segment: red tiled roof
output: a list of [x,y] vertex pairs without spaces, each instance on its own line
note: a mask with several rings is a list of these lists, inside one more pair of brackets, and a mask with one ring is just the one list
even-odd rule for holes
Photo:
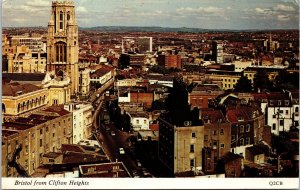
[[44,111],[57,113],[58,114],[61,116],[66,115],[70,113],[69,111],[65,110],[63,105],[53,105],[51,106],[44,110]]
[[201,113],[200,111],[201,117],[203,120],[208,119],[209,119],[211,123],[218,123],[219,119],[221,119],[223,123],[224,121],[225,123],[225,118],[221,110],[205,109],[201,109]]
[[159,124],[152,124],[149,126],[150,130],[154,131],[158,131],[159,129]]
[[239,120],[247,121],[253,119],[253,113],[255,113],[255,117],[262,114],[260,110],[257,108],[253,106],[242,106],[235,108],[231,108],[227,110],[227,114],[226,115],[228,120],[233,123],[239,122]]
[[2,96],[16,96],[19,94],[17,93],[24,94],[36,91],[41,89],[41,88],[32,84],[21,84],[23,85],[16,83],[12,83],[14,84],[3,84],[2,87]]

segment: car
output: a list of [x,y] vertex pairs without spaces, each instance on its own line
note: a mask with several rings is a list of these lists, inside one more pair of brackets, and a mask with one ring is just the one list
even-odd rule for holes
[[139,160],[135,160],[137,161],[137,166],[140,167],[142,166],[141,162]]
[[114,131],[111,131],[111,136],[115,136],[116,135]]
[[121,154],[125,154],[125,152],[124,148],[119,148],[119,153]]

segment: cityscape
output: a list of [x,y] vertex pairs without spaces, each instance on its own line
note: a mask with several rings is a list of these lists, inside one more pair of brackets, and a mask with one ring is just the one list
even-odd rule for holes
[[[72,1],[50,1],[45,0],[23,1],[24,5],[18,0],[14,2],[4,1],[3,7],[2,50],[2,177],[69,178],[261,178],[269,177],[284,178],[299,178],[299,5],[294,1],[268,1],[254,6],[246,1],[237,2],[228,0],[222,2],[202,0],[189,0],[184,3],[168,1],[112,1],[96,12],[97,2],[92,0]],[[106,6],[117,7],[113,13]],[[32,19],[23,13],[27,10]],[[273,7],[256,7],[260,5]],[[231,6],[234,2],[239,5]]]

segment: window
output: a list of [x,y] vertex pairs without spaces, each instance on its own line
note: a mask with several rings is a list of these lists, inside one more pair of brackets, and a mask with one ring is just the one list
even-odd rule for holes
[[193,168],[195,166],[194,159],[191,159],[190,162],[190,167]]
[[49,130],[48,125],[46,128],[46,132],[50,131]]
[[272,130],[276,130],[276,125],[277,124],[273,123],[272,128]]
[[278,105],[281,105],[281,100],[278,100]]
[[55,137],[55,133],[53,133],[53,137]]
[[193,153],[194,153],[194,144],[191,144],[190,147],[190,152]]
[[244,125],[241,125],[240,128],[240,133],[244,133]]
[[43,143],[43,141],[44,140],[40,139],[40,147],[42,147]]
[[216,135],[217,134],[216,130],[213,130],[213,135]]
[[283,126],[284,124],[284,120],[280,120],[280,126]]
[[196,136],[195,132],[192,132],[192,138],[196,138]]
[[224,129],[222,127],[220,130],[220,134],[223,135],[224,133]]
[[204,135],[204,141],[208,141],[208,135]]
[[28,154],[28,145],[25,145],[25,153]]
[[286,109],[285,114],[288,115],[289,113],[288,109],[287,111]]
[[240,146],[244,146],[244,139],[242,137],[240,140]]
[[299,112],[299,107],[295,107],[295,112],[299,113],[297,112]]
[[247,124],[246,127],[246,132],[250,132],[250,124]]
[[50,164],[51,163],[54,163],[54,159],[49,159]]
[[289,105],[289,101],[287,100],[285,100],[285,105],[288,106]]
[[221,148],[225,148],[225,144],[223,143],[221,144],[220,145]]
[[276,118],[276,114],[275,115],[274,113],[273,118]]
[[139,124],[139,120],[137,119],[136,118],[136,123]]
[[40,129],[40,135],[44,134],[43,133],[43,129]]
[[232,135],[231,137],[231,141],[235,141],[235,135]]
[[245,145],[251,144],[250,143],[250,138],[248,136],[245,140]]

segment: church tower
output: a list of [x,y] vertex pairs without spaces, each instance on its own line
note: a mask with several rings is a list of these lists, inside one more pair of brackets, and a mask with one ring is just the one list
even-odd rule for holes
[[78,39],[78,26],[75,17],[75,6],[73,1],[52,1],[52,8],[51,17],[48,25],[47,48],[47,71],[57,75],[65,75],[70,77],[71,81],[71,94],[75,95],[78,90],[78,54],[79,50]]

